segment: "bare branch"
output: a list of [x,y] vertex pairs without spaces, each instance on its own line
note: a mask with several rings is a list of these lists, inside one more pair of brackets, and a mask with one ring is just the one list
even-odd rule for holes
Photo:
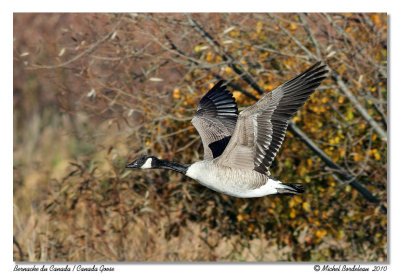
[[[333,77],[336,81],[340,89],[353,104],[359,112],[367,121],[370,125],[380,136],[384,141],[387,141],[387,134],[379,125],[368,113],[368,112],[361,104],[352,93],[348,87],[344,82],[341,76],[334,70],[330,68],[332,72]],[[318,57],[312,53],[299,41],[284,27],[278,21],[272,13],[270,16],[276,23],[280,28],[287,35],[304,51],[312,58],[318,60]],[[346,39],[349,39],[346,33],[338,26],[334,23],[329,15],[325,15],[329,21],[342,35],[346,35]],[[359,52],[362,50],[358,48]]]
[[288,128],[293,134],[299,138],[315,153],[325,162],[325,164],[335,172],[341,180],[350,185],[363,195],[368,201],[379,204],[381,211],[386,214],[387,210],[383,203],[370,192],[352,176],[349,176],[347,172],[334,162],[333,162],[329,156],[325,154],[325,152],[320,149],[314,142],[291,121],[290,120]]
[[281,25],[274,15],[270,13],[269,15],[274,22],[278,25],[280,29],[296,43],[303,51],[313,59],[318,60],[318,57],[315,55],[310,51],[295,37],[284,27]]
[[334,70],[332,70],[332,76],[336,81],[341,91],[343,91],[346,96],[352,103],[363,117],[370,125],[380,136],[384,141],[387,141],[387,134],[374,119],[370,116],[368,112],[361,104],[352,93],[348,87],[344,82],[341,76]]
[[216,49],[216,52],[222,52],[222,54],[221,55],[224,61],[228,61],[229,66],[235,71],[235,73],[241,76],[243,80],[244,80],[251,86],[260,94],[264,92],[263,90],[257,83],[249,73],[239,66],[237,61],[229,53],[225,52],[216,40],[198,24],[196,20],[187,15],[189,22],[192,26],[193,28],[197,30],[204,39]]
[[63,67],[68,65],[76,61],[83,56],[92,52],[100,45],[107,40],[112,37],[113,34],[119,25],[122,19],[121,17],[113,27],[112,30],[105,35],[94,43],[89,46],[86,50],[78,54],[72,58],[68,60],[57,65],[41,65],[33,64],[32,67],[38,69],[53,69]]
[[320,60],[322,57],[320,49],[320,46],[315,36],[312,32],[310,27],[303,13],[299,15],[301,21],[303,25],[305,30],[309,36],[314,45],[314,47],[316,51],[316,55]]

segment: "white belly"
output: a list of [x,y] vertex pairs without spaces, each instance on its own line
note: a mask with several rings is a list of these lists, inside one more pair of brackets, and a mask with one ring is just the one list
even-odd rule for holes
[[255,171],[233,169],[226,167],[217,167],[210,161],[203,161],[201,162],[196,162],[189,167],[186,173],[187,176],[194,179],[203,185],[218,192],[241,198],[261,197],[264,196],[277,193],[276,187],[281,183],[271,179]]

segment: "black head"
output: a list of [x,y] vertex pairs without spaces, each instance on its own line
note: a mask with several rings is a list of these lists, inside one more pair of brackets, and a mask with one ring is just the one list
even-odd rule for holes
[[152,168],[156,168],[156,167],[158,160],[156,157],[152,156],[144,155],[145,156],[141,156],[135,160],[131,163],[126,165],[126,168],[149,169]]

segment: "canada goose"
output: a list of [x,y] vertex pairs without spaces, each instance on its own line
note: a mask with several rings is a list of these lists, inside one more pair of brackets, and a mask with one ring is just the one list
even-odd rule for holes
[[183,174],[216,191],[233,196],[244,198],[259,197],[274,194],[296,194],[304,192],[302,185],[297,183],[285,184],[271,177],[268,170],[277,152],[283,141],[289,120],[305,102],[326,76],[327,71],[322,63],[318,62],[296,77],[286,82],[270,92],[263,95],[259,101],[244,110],[238,115],[237,105],[232,95],[220,81],[200,100],[192,123],[197,130],[201,137],[204,149],[204,160],[190,164],[183,164],[165,160],[161,160],[153,156],[142,156],[126,166],[126,168],[153,169],[169,169]]

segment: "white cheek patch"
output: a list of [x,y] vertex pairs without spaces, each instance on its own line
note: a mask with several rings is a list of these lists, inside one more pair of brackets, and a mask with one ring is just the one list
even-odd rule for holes
[[141,166],[141,169],[148,169],[152,168],[151,163],[152,165],[152,158],[148,158],[145,163]]

